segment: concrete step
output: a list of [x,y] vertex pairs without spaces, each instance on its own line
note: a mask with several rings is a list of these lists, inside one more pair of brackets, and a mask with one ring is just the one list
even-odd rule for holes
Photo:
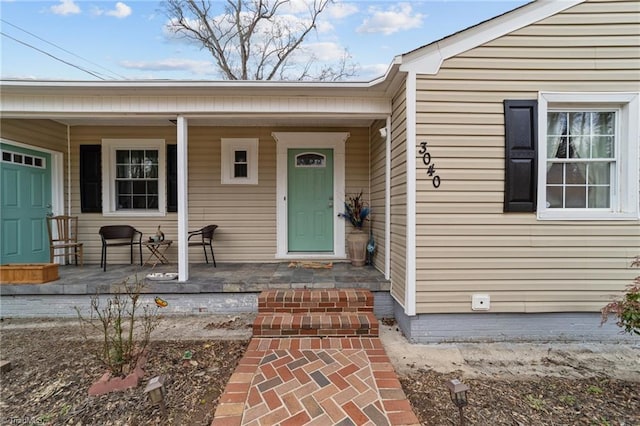
[[298,313],[276,312],[260,312],[254,322],[253,329],[253,337],[299,337],[303,336],[324,337],[379,337],[379,323],[372,312],[312,312]]
[[288,289],[284,290],[268,290],[261,293],[258,299],[258,313],[299,313],[322,312],[326,313],[339,312],[373,312],[374,300],[373,295],[369,290],[361,289]]

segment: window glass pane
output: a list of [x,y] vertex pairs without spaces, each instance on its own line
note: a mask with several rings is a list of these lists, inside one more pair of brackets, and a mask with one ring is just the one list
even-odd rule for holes
[[158,197],[156,196],[148,196],[147,198],[148,208],[151,209],[157,209],[158,207]]
[[131,181],[117,181],[117,186],[116,191],[117,189],[117,195],[120,195],[131,194],[132,189],[131,185]]
[[555,163],[548,166],[547,177],[547,184],[564,184],[564,173],[565,165],[560,163]]
[[20,164],[22,164],[23,160],[23,156],[19,154],[14,154],[14,162]]
[[25,156],[24,159],[24,164],[29,165],[33,165],[33,157],[29,156]]
[[611,165],[610,163],[602,162],[598,162],[594,163],[590,163],[588,167],[588,180],[590,184],[595,185],[606,185],[610,184],[611,178],[611,172],[610,174]]
[[155,164],[157,165],[159,160],[158,155],[158,151],[156,150],[146,150],[145,153],[145,164],[152,163],[150,164]]
[[239,177],[248,177],[248,165],[246,164],[235,164],[234,167],[234,177],[238,178]]
[[562,158],[560,159],[568,158],[567,145],[567,137],[562,137],[547,141],[548,142],[547,150],[548,158]]
[[591,134],[591,112],[570,112],[569,115],[569,135],[587,135]]
[[158,182],[156,181],[147,181],[147,194],[152,195],[156,195],[159,193],[158,188]]
[[586,164],[582,163],[567,163],[565,171],[566,173],[566,184],[585,184],[586,182],[587,169]]
[[158,166],[156,165],[145,165],[145,176],[143,177],[150,178],[158,178]]
[[563,208],[563,188],[560,186],[547,186],[547,208]]
[[588,190],[589,197],[588,198],[588,208],[610,208],[610,186],[591,186]]
[[116,178],[120,179],[123,178],[128,178],[129,176],[129,166],[120,165],[116,167]]
[[582,136],[578,137],[569,137],[569,147],[568,158],[589,158],[590,142],[591,137],[587,136]]
[[547,134],[550,136],[558,136],[567,134],[567,113],[563,112],[550,112],[547,116]]
[[325,156],[320,154],[310,153],[305,154],[301,154],[296,157],[296,166],[309,167],[324,167],[325,163]]
[[615,135],[615,112],[592,112],[592,122],[593,134],[598,135]]
[[145,181],[133,181],[133,194],[137,194],[135,195],[142,194],[146,194],[146,186],[147,186]]
[[130,162],[129,159],[129,151],[125,150],[117,150],[116,153],[116,162],[119,164],[127,164]]
[[12,156],[10,152],[2,152],[2,160],[4,161],[11,162],[12,158]]
[[610,136],[596,136],[591,139],[591,158],[614,158],[614,137]]
[[247,151],[245,150],[237,150],[239,151],[234,151],[234,162],[237,163],[246,163],[247,161]]
[[120,196],[118,197],[117,198],[117,209],[130,209],[131,207],[131,197],[129,196]]
[[132,150],[131,153],[131,163],[134,164],[143,164],[144,160],[145,151],[141,150]]
[[565,196],[566,194],[565,207],[568,208],[586,208],[586,186],[571,186],[565,188]]
[[41,158],[37,158],[36,156],[34,163],[35,166],[39,167],[43,167],[43,160]]
[[133,207],[135,209],[146,209],[147,205],[146,200],[146,196],[134,196],[132,197]]

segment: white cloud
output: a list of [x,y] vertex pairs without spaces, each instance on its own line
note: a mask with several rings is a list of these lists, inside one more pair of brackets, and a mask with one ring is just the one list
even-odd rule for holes
[[319,42],[317,43],[312,43],[306,44],[304,48],[306,52],[307,52],[321,62],[331,62],[339,60],[344,56],[344,47],[336,43],[332,42]]
[[330,5],[327,9],[327,13],[331,18],[338,19],[342,19],[357,13],[359,9],[354,3],[349,3],[339,2]]
[[387,71],[389,67],[389,64],[380,63],[382,64],[371,64],[358,67],[358,79],[371,80],[383,76]]
[[171,58],[157,61],[122,61],[118,64],[125,68],[143,71],[187,71],[197,75],[216,74],[218,71],[217,67],[211,62],[207,61],[201,61],[186,59],[178,59]]
[[409,29],[418,28],[422,25],[423,20],[426,16],[420,13],[414,13],[412,7],[409,3],[401,3],[386,10],[381,10],[376,7],[370,9],[372,16],[368,18],[357,28],[357,32],[362,33],[382,33],[386,35],[392,34],[396,32]]
[[117,2],[115,6],[115,9],[107,11],[106,15],[114,17],[121,19],[122,18],[128,17],[132,12],[132,8],[127,5],[121,2]]
[[105,10],[98,7],[94,6],[91,12],[92,15],[99,16],[105,15],[115,17],[119,19],[125,18],[131,15],[132,11],[131,7],[121,2],[117,2],[114,9],[110,10]]
[[55,5],[51,6],[50,10],[55,14],[64,16],[72,14],[79,14],[81,11],[79,6],[72,0],[60,0],[60,4]]

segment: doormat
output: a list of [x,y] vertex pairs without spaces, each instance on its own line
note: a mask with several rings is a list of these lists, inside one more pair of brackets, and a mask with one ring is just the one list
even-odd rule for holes
[[325,263],[325,262],[302,261],[296,262],[292,262],[287,266],[290,268],[297,268],[320,269],[330,269],[334,266],[332,262]]

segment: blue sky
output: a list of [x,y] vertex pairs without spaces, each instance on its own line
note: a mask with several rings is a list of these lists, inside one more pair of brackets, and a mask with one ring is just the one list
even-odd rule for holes
[[[165,29],[168,19],[162,10],[160,1],[150,0],[97,1],[87,0],[27,1],[23,0],[0,0],[0,45],[1,65],[0,74],[2,78],[57,79],[72,80],[125,79],[168,79],[213,80],[219,79],[210,56],[196,46],[172,38]],[[339,1],[323,14],[317,32],[307,39],[308,47],[320,57],[330,60],[347,48],[358,68],[358,75],[353,79],[367,81],[382,75],[394,57],[528,3],[530,0],[414,1],[399,2],[381,1]],[[305,0],[291,0],[294,4]]]

